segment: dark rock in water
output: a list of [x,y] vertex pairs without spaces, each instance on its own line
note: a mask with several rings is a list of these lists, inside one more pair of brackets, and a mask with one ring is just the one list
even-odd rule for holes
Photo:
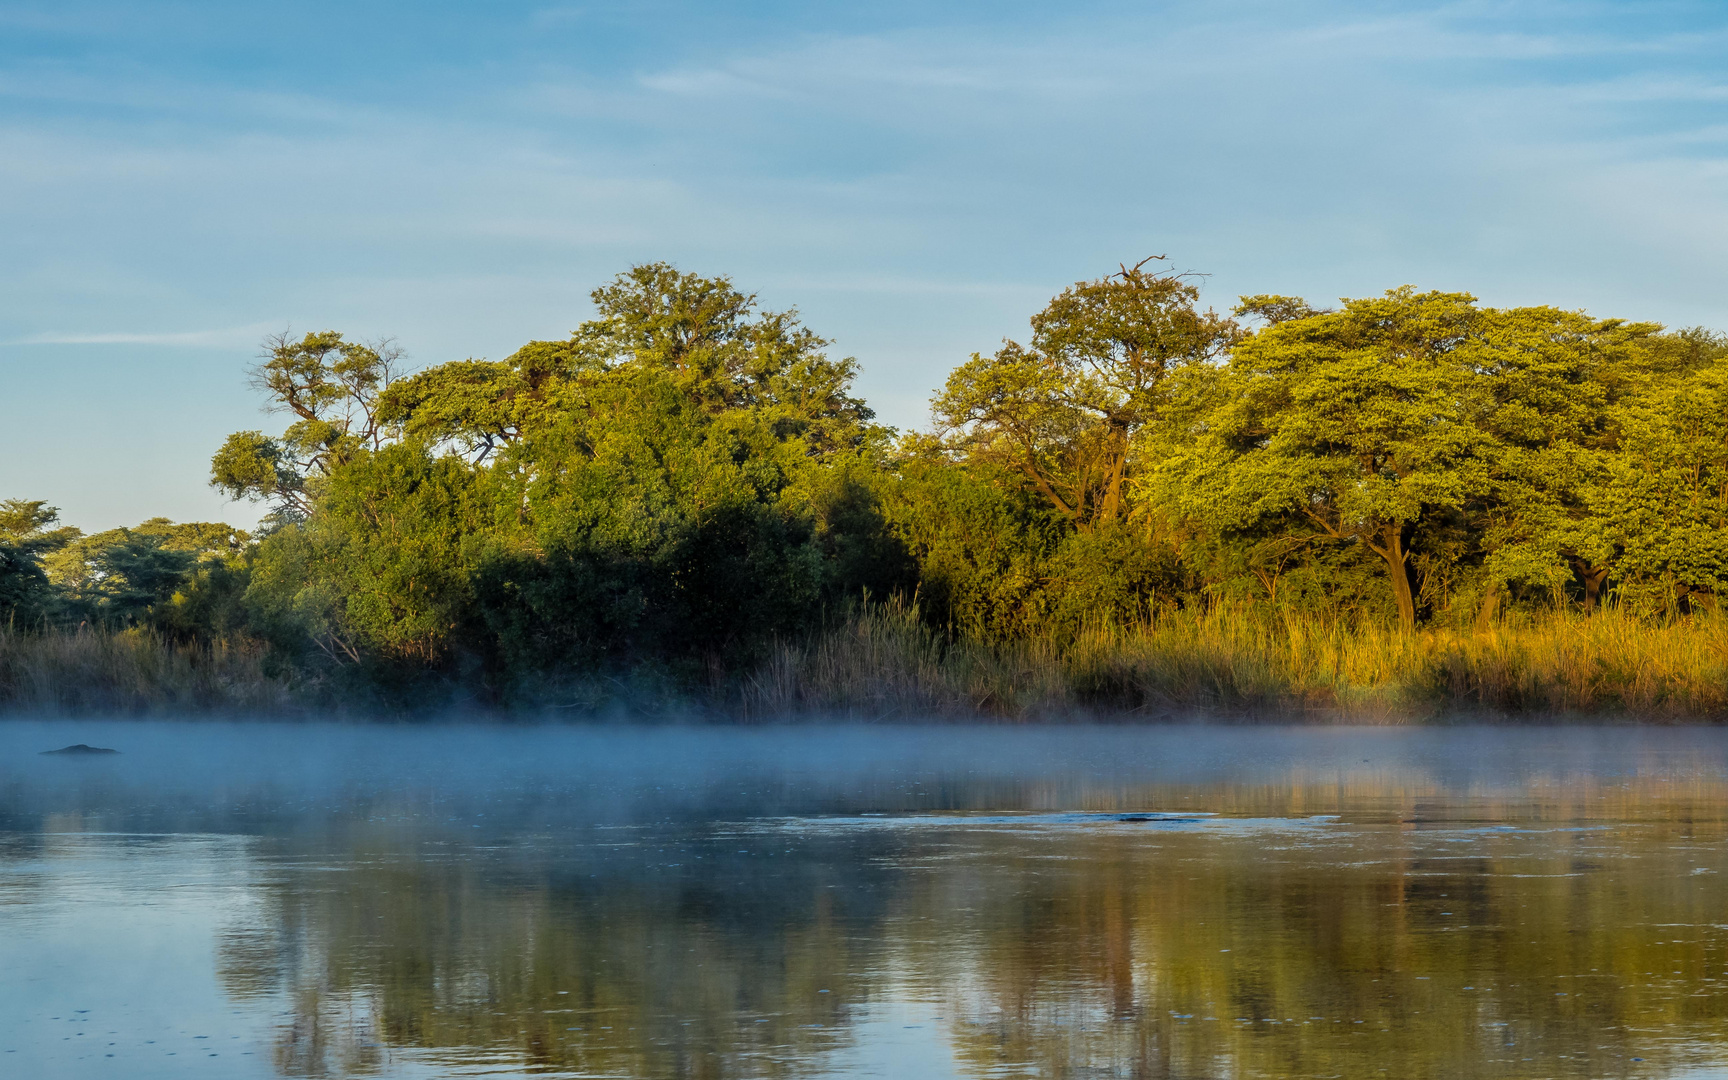
[[1204,819],[1200,817],[1183,816],[1170,814],[1152,813],[1124,813],[1110,816],[1110,820],[1127,823],[1195,824],[1199,823]]
[[74,756],[119,754],[117,750],[106,748],[93,747],[86,744],[75,744],[60,749],[40,752],[44,755],[63,755]]

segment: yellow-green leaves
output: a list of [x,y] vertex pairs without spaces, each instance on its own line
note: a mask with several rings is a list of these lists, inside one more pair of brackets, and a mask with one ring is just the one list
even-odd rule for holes
[[1482,318],[1468,294],[1418,293],[1407,287],[1375,299],[1348,302],[1343,310],[1276,322],[1235,346],[1214,408],[1198,417],[1187,447],[1174,446],[1149,494],[1173,502],[1182,514],[1215,531],[1271,534],[1361,546],[1383,561],[1400,620],[1413,627],[1422,583],[1413,556],[1442,518],[1462,512],[1487,490],[1492,438],[1480,423],[1487,406],[1487,389],[1476,377]]
[[1728,588],[1728,356],[1648,387],[1621,402],[1613,412],[1618,445],[1600,498],[1621,551],[1615,568],[1630,579],[1639,606],[1665,611],[1682,602],[1713,604]]
[[1239,333],[1231,320],[1197,310],[1198,290],[1184,275],[1146,271],[1144,262],[1114,275],[1069,287],[1034,318],[1031,348],[1008,342],[992,356],[976,355],[956,370],[933,402],[933,414],[955,454],[1013,470],[1080,529],[1127,515],[1136,435],[1166,412],[1172,376],[1182,369],[1214,360]]

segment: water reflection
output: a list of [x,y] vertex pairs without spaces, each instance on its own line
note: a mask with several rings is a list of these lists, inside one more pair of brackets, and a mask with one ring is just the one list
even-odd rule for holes
[[[159,1007],[154,1022],[256,1051],[223,1075],[504,1075],[729,1077],[841,1075],[1009,1077],[1674,1076],[1728,1066],[1728,891],[1724,887],[1728,784],[1719,735],[1611,735],[1584,760],[1560,760],[1550,735],[1504,735],[1482,768],[1464,768],[1443,738],[1392,766],[1341,758],[1330,734],[1276,762],[1244,752],[1234,778],[1183,767],[1097,766],[1126,735],[1069,731],[1069,755],[982,769],[965,744],[988,733],[952,734],[944,751],[915,765],[828,770],[825,785],[791,759],[753,768],[618,770],[596,766],[561,785],[470,759],[466,784],[419,764],[354,785],[345,774],[255,776],[194,795],[117,772],[14,782],[3,803],[14,830],[0,837],[0,965],[35,949],[60,956],[59,968],[40,962],[42,1008],[58,1018],[114,972],[152,964],[183,999],[210,988],[198,1033]],[[159,1049],[115,1002],[92,1010],[115,1028],[128,1075],[183,1075],[187,1051]],[[0,1032],[59,1075],[81,1075],[82,1063],[34,1028],[36,1001],[15,996]],[[133,925],[130,945],[108,937],[86,962],[78,908]],[[149,839],[112,826],[172,819],[188,828]],[[593,799],[648,783],[668,799]]]

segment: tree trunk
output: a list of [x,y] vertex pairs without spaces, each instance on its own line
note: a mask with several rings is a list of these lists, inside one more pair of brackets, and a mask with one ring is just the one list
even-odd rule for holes
[[1572,567],[1582,581],[1585,591],[1583,606],[1586,614],[1593,613],[1597,605],[1602,587],[1609,572],[1609,568],[1605,566],[1595,566],[1586,560],[1574,557],[1571,561]]
[[1475,630],[1479,633],[1487,632],[1492,629],[1498,615],[1501,598],[1502,588],[1500,582],[1495,582],[1485,595],[1479,608],[1475,622]]
[[1416,624],[1415,595],[1409,576],[1408,555],[1404,545],[1402,525],[1387,525],[1382,532],[1382,545],[1374,548],[1386,562],[1401,625],[1406,632],[1413,632]]
[[1125,479],[1126,460],[1128,451],[1128,434],[1125,426],[1111,420],[1111,452],[1112,460],[1100,517],[1105,520],[1114,520],[1122,514],[1122,490]]

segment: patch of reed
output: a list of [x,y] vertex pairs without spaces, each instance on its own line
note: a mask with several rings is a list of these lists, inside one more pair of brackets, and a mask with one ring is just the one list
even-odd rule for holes
[[265,673],[261,649],[243,646],[179,644],[142,631],[20,633],[0,628],[0,709],[10,713],[55,714],[100,713],[125,714],[199,714],[254,715],[295,711],[297,699],[293,685]]
[[[1466,719],[1497,721],[1587,719],[1667,723],[1728,721],[1728,616],[1716,612],[1654,622],[1607,609],[1589,617],[1566,613],[1516,620],[1479,632],[1429,628],[1410,635],[1391,628],[1228,608],[1168,614],[1138,627],[1095,627],[1075,636],[995,644],[953,639],[926,626],[909,605],[874,605],[809,640],[779,643],[761,665],[737,679],[719,673],[706,703],[693,701],[671,676],[645,670],[545,695],[537,712],[573,718],[616,714],[649,719],[701,713],[716,719],[766,720],[803,717],[891,720],[1226,719],[1398,723]],[[298,714],[317,704],[357,715],[393,715],[391,695],[374,690],[363,702],[334,700],[332,688],[271,676],[258,647],[178,644],[144,632],[22,634],[0,629],[0,712],[247,715]],[[493,711],[497,703],[462,709],[477,715]]]
[[1398,723],[1440,719],[1527,720],[1581,718],[1668,722],[1728,720],[1728,619],[1714,613],[1655,623],[1608,610],[1592,616],[1558,613],[1473,632],[1429,628],[1410,635],[1393,628],[1231,609],[1170,614],[1142,626],[1092,628],[1065,642],[1050,638],[996,645],[949,641],[921,624],[911,609],[891,606],[869,609],[806,644],[783,644],[746,685],[742,704],[748,716],[822,715],[901,719],[987,717],[1020,720],[1110,715],[1170,719],[1197,717]]
[[744,680],[741,705],[746,719],[764,719],[802,715],[878,720],[967,719],[986,717],[1025,719],[1048,717],[1078,707],[1060,655],[1048,642],[1035,641],[994,648],[970,642],[951,642],[922,623],[915,609],[897,602],[867,608],[808,642],[780,642],[763,665]]

